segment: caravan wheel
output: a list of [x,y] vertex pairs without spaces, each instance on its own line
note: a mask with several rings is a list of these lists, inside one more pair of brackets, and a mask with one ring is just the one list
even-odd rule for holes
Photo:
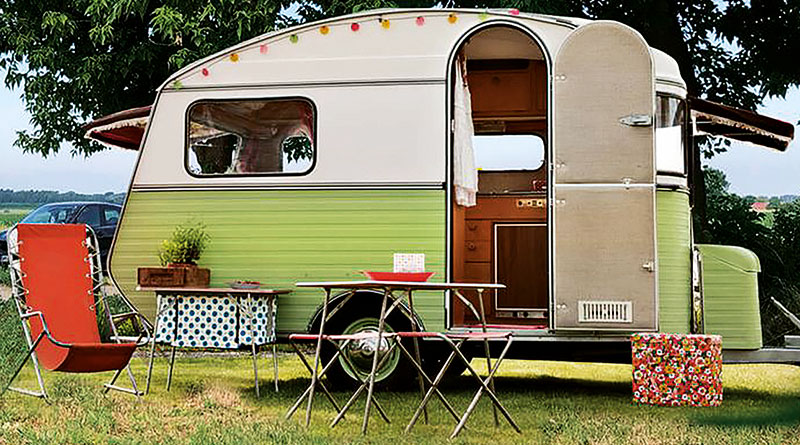
[[[370,373],[375,353],[385,354],[390,350],[392,340],[382,339],[379,346],[377,338],[355,341],[351,341],[344,350],[352,366],[343,358],[338,358],[335,363],[326,374],[333,387],[340,388],[352,388],[358,386],[361,380],[366,378]],[[376,375],[376,384],[380,386],[395,389],[407,387],[416,382],[415,373],[412,366],[405,358],[399,349],[395,348],[382,366],[378,368]],[[326,328],[326,333],[337,334],[376,333],[378,329],[377,311],[365,311],[347,314],[349,316],[335,317],[330,322],[330,329]],[[409,322],[403,315],[397,316],[392,315],[385,321],[385,332],[394,332],[408,329]],[[327,363],[336,351],[330,344],[326,344],[322,351],[323,363]],[[379,360],[383,359],[382,355]]]

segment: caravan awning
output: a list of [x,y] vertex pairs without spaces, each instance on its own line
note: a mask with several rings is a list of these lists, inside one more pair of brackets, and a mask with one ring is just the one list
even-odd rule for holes
[[753,144],[784,152],[794,137],[794,125],[786,122],[746,110],[732,107],[693,97],[689,99],[689,105],[696,127],[696,133],[715,135]]
[[151,110],[151,106],[146,106],[122,111],[105,116],[90,122],[84,125],[85,137],[110,147],[127,149],[132,150],[138,150],[141,143]]

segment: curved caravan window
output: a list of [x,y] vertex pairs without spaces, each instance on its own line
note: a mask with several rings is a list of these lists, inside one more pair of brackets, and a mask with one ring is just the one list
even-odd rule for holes
[[197,102],[190,108],[188,118],[186,158],[188,171],[195,176],[305,174],[312,169],[316,155],[314,133],[314,107],[309,101],[301,99],[249,99],[244,100],[206,101]]
[[658,172],[663,173],[683,175],[686,173],[685,166],[685,155],[684,155],[686,115],[685,101],[676,97],[666,96],[658,96],[656,102],[656,166]]
[[545,144],[541,137],[534,134],[524,134],[520,135],[473,135],[473,144],[475,155],[475,165],[479,170],[488,171],[531,171],[539,169],[544,164]]

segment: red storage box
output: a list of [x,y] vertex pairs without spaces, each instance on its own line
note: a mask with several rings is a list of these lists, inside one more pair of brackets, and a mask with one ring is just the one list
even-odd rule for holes
[[633,402],[665,406],[719,406],[722,400],[722,345],[721,336],[653,333],[638,333],[631,336],[633,371]]

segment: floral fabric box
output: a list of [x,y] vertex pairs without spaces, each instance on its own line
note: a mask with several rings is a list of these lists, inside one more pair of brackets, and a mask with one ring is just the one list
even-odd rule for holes
[[665,406],[719,406],[722,400],[722,344],[720,336],[653,333],[638,333],[631,336],[633,371],[633,402]]

